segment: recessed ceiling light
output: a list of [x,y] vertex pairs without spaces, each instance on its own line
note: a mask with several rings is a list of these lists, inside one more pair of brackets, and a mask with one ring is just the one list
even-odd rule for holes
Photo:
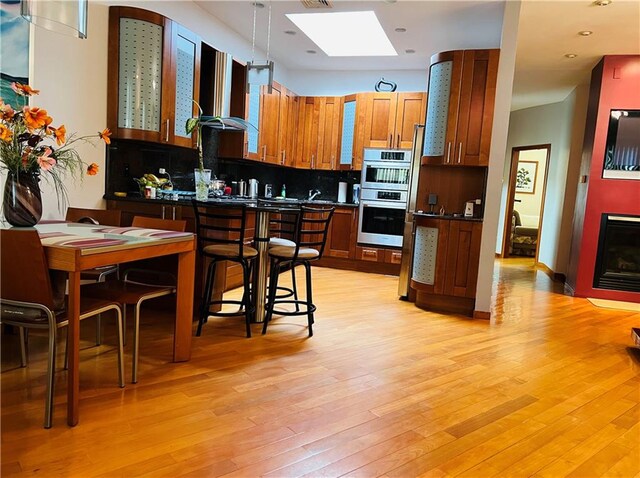
[[295,35],[296,33],[295,31],[291,30],[285,30],[284,33],[288,35]]
[[285,14],[289,19],[329,56],[339,56],[343,57],[356,56],[396,56],[397,53],[379,22],[374,11],[359,11],[357,12],[307,13],[297,14]]
[[413,49],[407,49],[406,48],[405,53],[410,54],[414,54],[415,52],[415,50]]
[[584,31],[578,31],[579,35],[584,36],[589,36],[593,34],[593,31],[586,30]]
[[569,53],[564,55],[567,59],[568,58],[572,59],[577,57],[578,55],[573,53]]
[[311,50],[306,50],[306,53],[311,54],[315,54],[318,52],[315,50],[313,50],[309,49]]
[[606,6],[612,3],[613,0],[597,0],[593,2],[593,5],[600,6]]
[[395,28],[395,32],[403,33],[407,31],[406,28],[398,27],[400,28]]

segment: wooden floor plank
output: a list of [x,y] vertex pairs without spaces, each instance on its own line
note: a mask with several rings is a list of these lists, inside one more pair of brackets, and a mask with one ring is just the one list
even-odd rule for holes
[[[243,319],[211,319],[193,342],[191,362],[171,363],[173,320],[170,307],[143,307],[139,383],[116,387],[115,331],[111,319],[104,319],[103,346],[94,347],[94,321],[82,323],[80,424],[69,429],[64,422],[66,375],[59,365],[56,377],[54,428],[42,429],[47,342],[42,333],[30,333],[29,367],[20,369],[16,335],[2,334],[1,418],[2,476],[244,476],[396,476],[467,477],[506,476],[640,476],[640,351],[630,347],[629,329],[640,325],[639,313],[597,308],[585,300],[563,295],[561,286],[535,270],[531,259],[496,260],[497,282],[491,321],[426,312],[396,298],[397,277],[318,268],[314,269],[314,296],[317,307],[314,338],[308,338],[304,318],[277,318],[265,337],[254,324],[254,338],[245,339]],[[126,347],[126,369],[131,369],[131,342]],[[57,361],[62,364],[62,336]]]

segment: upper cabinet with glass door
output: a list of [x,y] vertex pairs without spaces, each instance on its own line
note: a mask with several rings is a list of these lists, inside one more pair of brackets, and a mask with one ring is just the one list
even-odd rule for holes
[[108,124],[114,138],[133,139],[191,147],[195,147],[195,136],[185,134],[185,121],[197,112],[194,102],[198,100],[200,59],[200,39],[176,23],[158,14],[141,9],[126,7],[110,7],[109,28],[109,45]]

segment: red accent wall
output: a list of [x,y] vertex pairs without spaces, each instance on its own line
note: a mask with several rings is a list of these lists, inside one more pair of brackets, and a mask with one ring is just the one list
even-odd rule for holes
[[[572,247],[572,260],[577,266],[574,270],[575,276],[568,281],[576,296],[589,297],[636,302],[640,302],[640,293],[616,291],[592,288],[600,228],[601,214],[606,213],[628,214],[640,216],[640,181],[636,180],[603,179],[602,175],[609,118],[611,109],[640,109],[640,56],[621,56],[605,56],[595,69],[592,78],[591,95],[599,95],[589,101],[592,118],[588,115],[581,174],[588,174],[588,183],[579,187],[574,225],[578,226],[582,218],[582,230]],[[597,110],[591,106],[597,104]],[[595,129],[592,125],[595,118]]]

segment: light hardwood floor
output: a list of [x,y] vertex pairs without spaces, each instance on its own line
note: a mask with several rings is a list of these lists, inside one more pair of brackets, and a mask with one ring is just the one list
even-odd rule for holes
[[[640,476],[640,352],[630,347],[630,327],[640,325],[640,314],[597,308],[585,300],[562,295],[561,287],[521,258],[496,262],[497,293],[491,322],[429,313],[396,299],[396,277],[314,268],[314,293],[318,309],[313,339],[308,339],[304,318],[278,318],[263,337],[255,325],[253,339],[244,338],[242,319],[213,319],[205,326],[202,337],[194,338],[191,362],[170,364],[172,334],[170,308],[146,309],[143,314],[139,383],[120,390],[116,384],[116,357],[112,327],[106,317],[104,346],[92,346],[92,321],[82,322],[80,425],[72,429],[65,425],[65,372],[58,367],[54,428],[43,430],[45,340],[32,334],[30,367],[19,369],[15,335],[2,336],[2,476],[259,476],[282,477],[305,476],[528,476],[551,477]],[[128,342],[127,370],[129,374],[131,346]]]

